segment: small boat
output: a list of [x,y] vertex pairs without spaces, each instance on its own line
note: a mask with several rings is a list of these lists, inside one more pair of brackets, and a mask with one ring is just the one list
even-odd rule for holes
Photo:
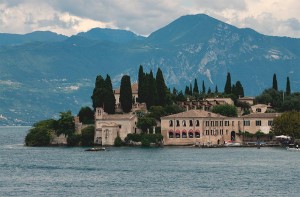
[[237,142],[231,141],[226,141],[224,145],[228,147],[239,146],[241,146],[241,144]]
[[300,151],[299,147],[297,144],[296,146],[293,144],[289,144],[286,148],[287,150],[292,151]]
[[87,151],[105,151],[107,150],[103,147],[101,148],[91,148],[84,150]]

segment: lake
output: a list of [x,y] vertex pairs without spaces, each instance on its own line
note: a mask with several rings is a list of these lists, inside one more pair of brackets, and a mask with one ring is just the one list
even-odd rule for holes
[[23,145],[25,136],[29,127],[0,127],[0,196],[277,196],[300,196],[299,178],[300,172],[300,152],[287,151],[281,148],[216,148],[206,149],[198,148],[176,147],[155,148],[125,147],[120,148],[108,147],[108,151],[86,152],[85,148],[79,147],[72,148],[66,147],[27,147]]

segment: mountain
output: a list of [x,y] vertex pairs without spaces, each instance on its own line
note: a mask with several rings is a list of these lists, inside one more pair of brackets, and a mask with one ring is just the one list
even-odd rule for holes
[[7,45],[19,45],[34,42],[57,42],[62,41],[68,38],[67,36],[62,35],[58,34],[48,31],[36,31],[34,32],[22,35],[20,34],[14,34],[0,33],[0,46]]
[[78,36],[86,38],[91,40],[100,41],[109,41],[119,43],[125,43],[136,40],[142,40],[145,38],[141,36],[139,36],[129,31],[124,30],[112,29],[104,28],[106,29],[98,28],[94,28],[86,32],[82,32],[76,35]]
[[224,88],[227,72],[231,72],[232,82],[240,80],[245,90],[246,95],[256,95],[266,88],[271,87],[273,74],[276,73],[280,90],[284,89],[287,75],[290,79],[292,91],[300,91],[299,83],[300,69],[300,39],[262,35],[249,28],[240,29],[203,14],[184,16],[156,31],[145,38],[128,31],[96,28],[70,37],[61,36],[50,32],[34,32],[28,35],[5,35],[11,38],[9,39],[0,36],[0,58],[0,125],[29,125],[38,120],[58,117],[59,112],[69,110],[76,114],[82,106],[91,105],[91,96],[96,76],[100,74],[104,76],[108,73],[112,79],[114,87],[118,87],[122,74],[130,74],[132,82],[137,81],[138,66],[142,64],[147,72],[151,69],[155,72],[160,67],[169,86],[181,89],[197,78],[199,85],[204,80],[206,87],[213,89],[217,85],[220,92]]

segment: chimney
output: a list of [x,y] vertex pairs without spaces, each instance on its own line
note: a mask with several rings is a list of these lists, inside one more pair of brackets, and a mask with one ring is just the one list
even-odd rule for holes
[[189,109],[189,106],[187,104],[186,106],[186,111],[190,110]]

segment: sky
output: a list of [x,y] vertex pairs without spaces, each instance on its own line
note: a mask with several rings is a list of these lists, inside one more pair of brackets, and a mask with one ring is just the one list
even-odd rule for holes
[[265,35],[284,36],[300,38],[300,0],[161,0],[157,1],[149,0],[0,0],[0,33],[10,33],[23,34],[35,31],[50,31],[70,36],[80,32],[84,32],[96,27],[119,29],[126,29],[140,35],[146,36],[168,24],[183,15],[198,14],[203,13],[227,23],[242,28],[246,27],[251,28]]

